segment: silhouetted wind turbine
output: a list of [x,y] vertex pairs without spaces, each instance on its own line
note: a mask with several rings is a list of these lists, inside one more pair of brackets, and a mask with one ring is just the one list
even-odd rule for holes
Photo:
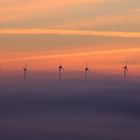
[[85,73],[85,80],[89,79],[88,78],[88,73],[90,70],[86,61]]
[[61,75],[63,69],[64,71],[63,65],[62,67],[61,61],[58,67],[59,75],[59,80],[61,80]]
[[128,61],[126,61],[126,63],[124,67],[123,66],[124,78],[127,79],[128,73],[129,75],[128,66]]
[[26,83],[27,74],[28,68],[27,63],[26,65],[23,69],[24,73],[24,83]]

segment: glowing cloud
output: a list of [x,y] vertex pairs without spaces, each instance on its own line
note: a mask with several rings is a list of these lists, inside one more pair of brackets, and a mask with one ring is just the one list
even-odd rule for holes
[[19,61],[34,60],[40,60],[52,58],[59,58],[60,56],[63,57],[74,57],[87,56],[91,56],[110,54],[123,53],[123,52],[127,53],[125,52],[129,53],[136,52],[140,52],[140,48],[129,48],[125,49],[122,49],[110,50],[94,51],[87,52],[73,53],[67,53],[59,54],[61,53],[57,54],[56,54],[40,55],[42,54],[38,55],[35,56],[35,55],[24,57],[13,58],[5,59],[1,59],[0,62],[10,62]]
[[73,35],[88,36],[98,36],[113,37],[117,37],[132,38],[140,38],[140,32],[123,32],[107,31],[91,31],[75,30],[69,30],[53,29],[0,29],[0,34],[34,34],[32,35],[37,34],[47,34],[62,35]]

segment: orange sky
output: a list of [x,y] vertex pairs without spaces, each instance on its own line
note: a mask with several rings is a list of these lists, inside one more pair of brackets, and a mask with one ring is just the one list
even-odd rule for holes
[[127,59],[128,59],[130,67],[133,73],[137,72],[139,75],[140,63],[140,27],[139,29],[140,21],[140,8],[139,10],[140,1],[138,0],[133,1],[129,0],[123,0],[125,1],[117,0],[73,0],[69,1],[59,0],[30,0],[32,1],[24,0],[0,0],[0,39],[0,64],[3,70],[20,70],[26,63],[30,63],[30,69],[35,70],[45,70],[54,71],[59,63],[60,57],[66,69],[72,70],[81,70],[84,66],[86,60],[90,66],[97,70],[104,72],[108,71],[111,72],[119,72]]

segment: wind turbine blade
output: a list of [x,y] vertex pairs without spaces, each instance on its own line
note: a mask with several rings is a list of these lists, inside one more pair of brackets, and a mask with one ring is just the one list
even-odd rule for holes
[[90,70],[90,71],[94,71],[94,69],[91,65]]
[[126,70],[128,75],[129,76],[130,76],[129,73],[128,67]]
[[88,67],[87,60],[85,60],[85,66]]
[[128,66],[128,59],[126,59],[126,66]]
[[59,58],[59,65],[61,66],[62,65],[61,58]]

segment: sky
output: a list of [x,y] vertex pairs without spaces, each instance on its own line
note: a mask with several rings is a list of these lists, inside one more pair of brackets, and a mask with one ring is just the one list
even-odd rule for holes
[[[1,132],[0,139],[5,140],[12,138],[22,140],[27,140],[28,138],[32,140],[54,140],[58,139],[63,140],[94,140],[92,139],[101,140],[101,139],[108,140],[112,139],[127,140],[140,140],[140,113],[139,109],[140,105],[140,38],[140,0],[0,0],[0,115],[0,128]],[[123,66],[128,62],[129,76],[126,81],[123,76]],[[58,66],[61,61],[64,68],[61,81],[58,80]],[[90,70],[87,81],[85,79],[84,70],[87,63]],[[24,81],[23,68],[27,63],[28,69],[26,75],[26,82]]]
[[139,29],[140,21],[140,1],[138,0],[75,0],[68,1],[60,0],[0,0],[0,61],[1,69],[6,70],[20,70],[24,65],[28,64],[32,70],[44,70],[55,71],[60,60],[66,69],[72,71],[76,70],[77,71],[83,69],[86,60],[87,64],[96,71],[109,72],[117,73],[121,71],[123,66],[128,59],[130,69],[132,74],[139,74],[140,64],[140,27]]

